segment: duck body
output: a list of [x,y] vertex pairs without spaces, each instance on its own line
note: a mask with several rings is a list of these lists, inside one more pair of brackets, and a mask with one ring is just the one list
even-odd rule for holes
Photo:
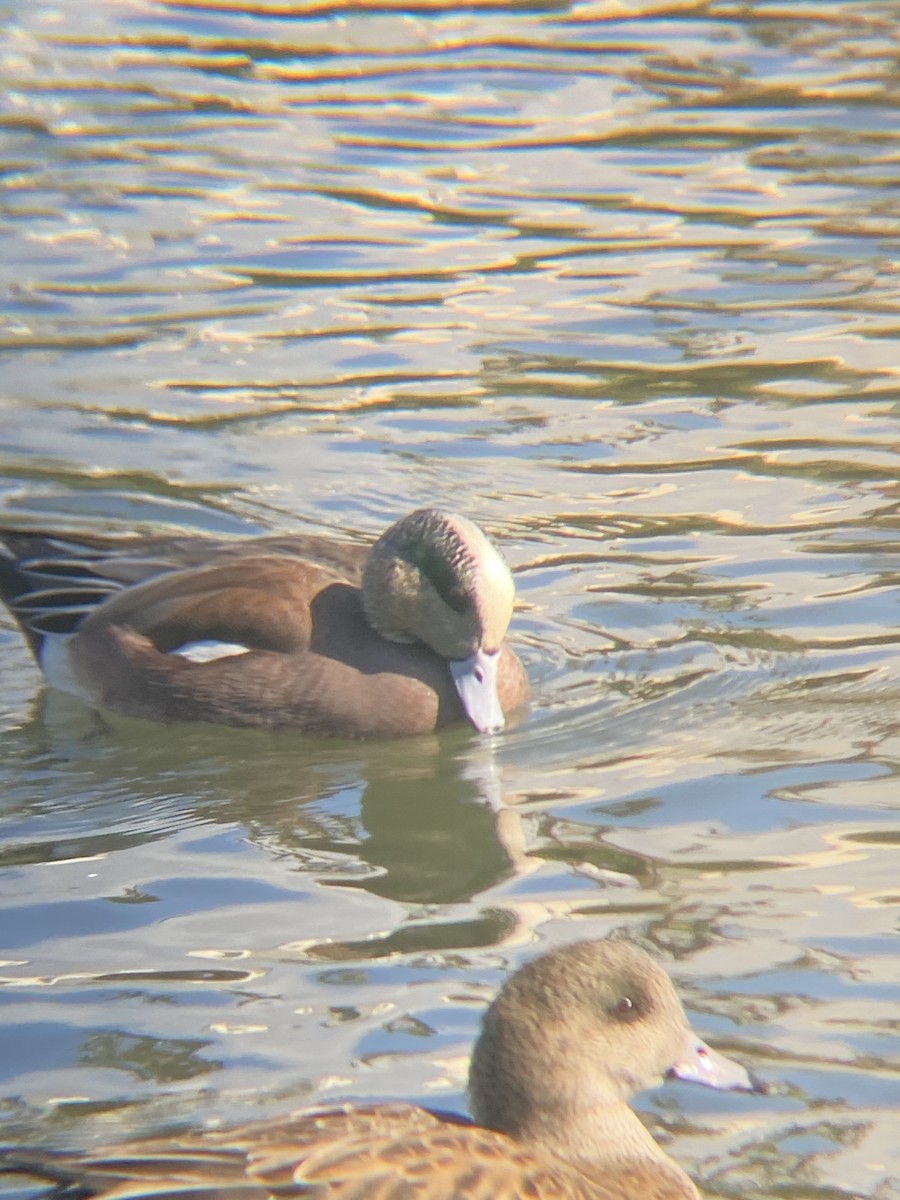
[[555,949],[516,971],[489,1008],[473,1052],[468,1083],[476,1122],[407,1104],[376,1104],[302,1113],[227,1130],[213,1130],[135,1142],[77,1155],[14,1147],[0,1151],[0,1171],[38,1177],[54,1184],[57,1200],[155,1200],[191,1196],[196,1200],[255,1200],[307,1196],[322,1200],[629,1200],[700,1200],[691,1179],[654,1141],[627,1102],[632,1094],[670,1072],[718,1087],[756,1089],[746,1070],[711,1050],[692,1033],[668,976],[647,954],[628,943],[601,939]]
[[[0,1171],[39,1177],[59,1185],[53,1193],[57,1198],[155,1200],[193,1195],[198,1200],[268,1200],[277,1197],[313,1197],[317,1200],[474,1200],[619,1200],[615,1177],[593,1180],[564,1161],[520,1146],[503,1135],[468,1124],[464,1119],[406,1104],[381,1104],[301,1113],[272,1122],[257,1122],[227,1131],[183,1135],[176,1139],[143,1140],[79,1156],[29,1150],[0,1150]],[[699,1200],[697,1191],[676,1164],[665,1190],[635,1191],[633,1200]]]
[[[155,720],[207,722],[358,737],[398,736],[429,732],[466,717],[480,730],[493,732],[528,699],[529,689],[523,666],[504,639],[512,608],[512,581],[505,563],[478,527],[461,517],[420,509],[393,525],[373,548],[306,535],[220,540],[197,536],[109,538],[9,531],[0,533],[0,594],[16,617],[49,683],[101,708]],[[491,677],[479,692],[482,662]]]

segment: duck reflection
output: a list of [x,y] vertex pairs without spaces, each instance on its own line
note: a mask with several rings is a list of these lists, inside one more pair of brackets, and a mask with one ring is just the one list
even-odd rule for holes
[[502,777],[491,743],[480,747],[464,728],[438,736],[372,744],[193,726],[169,726],[98,715],[68,697],[48,693],[29,726],[0,736],[0,753],[4,742],[41,765],[41,793],[8,798],[16,815],[32,835],[9,847],[18,862],[46,862],[109,852],[170,836],[190,825],[240,825],[252,843],[279,857],[292,856],[322,884],[364,889],[374,895],[405,904],[438,905],[466,902],[515,874],[523,860],[517,815],[504,810]]
[[361,821],[367,835],[359,850],[363,859],[381,872],[364,884],[371,891],[388,899],[425,904],[446,904],[469,900],[515,873],[514,854],[501,837],[500,811],[502,790],[498,776],[487,762],[482,770],[472,770],[454,754],[438,751],[430,762],[398,775],[370,774],[361,797]]

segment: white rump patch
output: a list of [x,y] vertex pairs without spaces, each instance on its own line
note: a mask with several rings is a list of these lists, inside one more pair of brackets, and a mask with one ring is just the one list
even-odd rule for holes
[[188,642],[169,652],[195,663],[207,663],[223,658],[241,655],[250,652],[250,648],[242,644],[212,640]]
[[83,688],[78,685],[70,664],[68,646],[70,635],[51,634],[43,637],[39,651],[40,666],[49,684],[62,691],[85,699],[88,695]]

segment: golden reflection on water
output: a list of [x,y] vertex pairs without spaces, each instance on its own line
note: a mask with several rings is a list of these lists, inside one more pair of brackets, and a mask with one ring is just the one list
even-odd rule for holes
[[702,1030],[775,1082],[768,1098],[645,1097],[647,1118],[710,1191],[798,1197],[896,1196],[898,827],[897,438],[898,365],[896,5],[875,0],[819,5],[716,2],[542,4],[143,2],[11,7],[2,34],[3,126],[2,487],[6,520],[48,526],[253,532],[294,528],[371,538],[402,510],[427,502],[462,508],[490,528],[513,564],[519,595],[514,630],[537,696],[531,716],[486,750],[464,730],[410,744],[360,746],[106,720],[47,696],[11,624],[0,625],[3,956],[0,1108],[5,1140],[111,1138],[178,1120],[237,1119],[326,1097],[404,1095],[461,1105],[460,1069],[483,1003],[507,970],[541,943],[626,930],[664,953]]

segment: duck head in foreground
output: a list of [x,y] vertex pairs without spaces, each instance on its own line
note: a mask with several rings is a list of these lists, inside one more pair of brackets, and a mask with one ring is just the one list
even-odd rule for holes
[[462,516],[421,508],[392,525],[371,548],[306,534],[222,540],[198,536],[121,537],[0,531],[0,596],[16,617],[49,683],[98,707],[155,720],[197,721],[360,737],[426,733],[464,717],[480,732],[497,732],[530,695],[521,661],[504,641],[513,610],[514,586],[508,566],[479,527]]
[[406,1104],[369,1105],[305,1113],[239,1127],[129,1143],[79,1155],[12,1147],[0,1152],[0,1169],[53,1182],[56,1197],[145,1200],[191,1196],[198,1200],[252,1200],[306,1196],[334,1200],[521,1200],[698,1200],[698,1192],[685,1172],[658,1146],[627,1103],[632,1094],[672,1073],[715,1086],[758,1090],[745,1069],[709,1049],[691,1031],[668,974],[643,951],[622,941],[585,941],[551,951],[516,971],[487,1010],[470,1065],[470,1103],[477,1124]]

